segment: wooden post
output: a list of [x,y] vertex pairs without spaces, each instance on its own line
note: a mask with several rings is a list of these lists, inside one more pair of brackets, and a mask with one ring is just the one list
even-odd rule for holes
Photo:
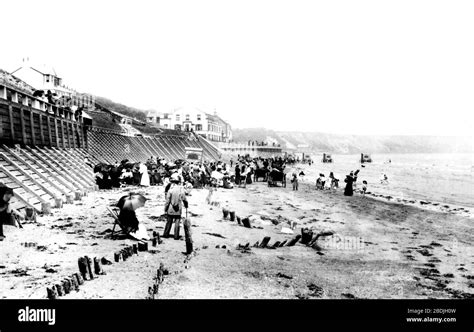
[[66,204],[73,204],[74,198],[75,197],[71,194],[67,194],[69,195],[66,195]]
[[227,219],[228,215],[229,215],[229,211],[228,209],[224,207],[223,209],[222,207],[223,217],[224,220]]
[[157,239],[155,236],[152,240],[152,246],[155,247],[157,246]]
[[65,132],[64,129],[64,120],[60,119],[59,122],[60,120],[60,125],[62,136],[62,147],[65,148],[66,148]]
[[76,273],[76,275],[78,280],[78,284],[80,285],[84,284],[84,280],[81,274],[80,273]]
[[121,258],[122,256],[123,261],[126,261],[128,257],[128,253],[123,249],[119,252],[121,253]]
[[303,244],[307,244],[311,241],[313,234],[312,230],[311,230],[307,228],[303,228],[305,229],[301,229],[301,243]]
[[48,136],[49,139],[48,144],[52,146],[53,145],[52,134],[51,124],[50,119],[52,118],[48,115],[46,115],[47,124]]
[[74,276],[77,281],[77,283],[79,286],[83,284],[84,282],[84,281],[82,277],[79,273],[75,273]]
[[293,246],[298,242],[301,237],[301,235],[297,235],[297,236],[288,242],[287,246]]
[[184,225],[185,237],[186,247],[186,251],[187,255],[190,255],[193,251],[193,244],[191,226],[191,222],[189,218],[185,218],[183,225]]
[[62,198],[55,198],[55,208],[62,208],[63,204],[63,202]]
[[230,214],[230,221],[235,221],[235,211],[231,211],[229,212]]
[[83,280],[91,280],[90,275],[88,272],[88,264],[86,258],[82,257],[78,259],[79,270]]
[[43,122],[43,115],[41,114],[39,114],[39,124],[40,130],[41,144],[44,145],[45,145],[44,129]]
[[272,248],[276,248],[280,246],[281,242],[280,241],[276,241],[272,246]]
[[51,213],[51,203],[47,202],[45,202],[41,203],[42,214],[43,213],[45,215],[50,215]]
[[35,209],[30,207],[26,207],[25,210],[26,216],[25,214],[25,219],[28,221],[32,221],[36,222],[36,213]]
[[251,228],[251,226],[250,221],[248,217],[244,218],[241,220],[244,227]]
[[270,240],[272,238],[270,237],[266,236],[268,237],[264,237],[259,247],[261,248],[265,248]]
[[138,248],[137,244],[133,244],[133,250],[134,254],[137,254],[138,256]]
[[58,296],[62,296],[65,295],[62,283],[58,283],[60,284],[57,284],[53,287],[56,289]]
[[26,135],[26,128],[24,116],[24,110],[22,107],[20,110],[20,121],[21,127],[22,141],[25,145],[29,143],[27,140]]
[[287,240],[284,240],[284,241],[280,243],[279,247],[283,247],[287,242]]
[[240,226],[241,224],[241,218],[238,216],[236,216],[237,221]]
[[75,194],[75,200],[80,201],[82,197],[82,192],[80,191],[76,191]]
[[86,258],[88,272],[90,276],[91,281],[93,278],[94,280],[93,264],[92,259],[87,256],[84,256],[85,260]]
[[148,243],[146,242],[138,242],[138,251],[148,251]]
[[14,122],[13,113],[13,109],[12,105],[9,105],[9,113],[10,129],[10,133],[12,141],[15,141],[16,137],[15,138]]
[[69,278],[69,279],[71,283],[71,289],[77,291],[79,290],[79,287],[78,282],[74,274]]
[[120,252],[115,252],[114,254],[114,258],[115,262],[119,262],[121,260],[122,256]]
[[251,247],[259,247],[259,241],[258,241]]
[[37,145],[36,144],[35,132],[34,123],[34,116],[32,108],[30,107],[29,109],[30,113],[30,118],[31,136],[33,146]]
[[71,284],[70,286],[70,281],[68,279],[64,279],[62,282],[63,289],[65,294],[69,294],[70,292]]
[[100,275],[105,275],[105,272],[103,271],[101,262],[96,256],[94,259],[94,268],[95,274]]
[[157,232],[155,237],[157,238],[158,244],[162,244],[163,242],[160,237],[160,234],[158,233]]
[[56,138],[56,147],[60,148],[59,141],[58,129],[58,125],[57,123],[58,119],[54,117],[53,119],[54,123],[54,127]]
[[47,291],[47,298],[51,300],[54,299],[55,299],[59,296],[58,295],[56,288],[54,286],[50,288],[48,286]]

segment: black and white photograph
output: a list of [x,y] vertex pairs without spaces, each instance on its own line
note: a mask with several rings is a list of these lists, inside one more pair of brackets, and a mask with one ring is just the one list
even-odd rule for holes
[[[473,134],[474,88],[474,2],[433,0],[239,1],[198,0],[161,1],[21,0],[0,3],[0,303],[10,300],[43,300],[55,309],[72,300],[99,305],[106,300],[143,300],[148,306],[168,300],[245,300],[285,300],[285,307],[301,301],[322,305],[336,299],[340,306],[370,300],[428,300],[431,306],[408,306],[400,319],[409,326],[434,324],[450,330],[459,318],[454,305],[436,306],[437,301],[471,302],[474,297],[474,138]],[[15,308],[15,321],[54,323],[61,315],[41,311],[41,305]]]

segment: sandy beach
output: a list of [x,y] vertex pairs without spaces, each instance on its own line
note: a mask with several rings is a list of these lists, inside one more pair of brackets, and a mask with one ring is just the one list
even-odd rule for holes
[[[103,266],[107,274],[86,282],[78,289],[60,298],[67,299],[145,299],[161,262],[168,271],[155,299],[213,298],[289,299],[308,298],[473,298],[473,280],[472,217],[454,212],[432,211],[410,204],[366,196],[344,197],[341,191],[316,191],[312,183],[300,183],[300,190],[295,192],[290,188],[270,188],[262,181],[243,188],[219,189],[214,193],[213,200],[220,202],[220,207],[206,204],[207,189],[193,189],[189,198],[195,254],[186,259],[185,240],[163,239],[163,243],[154,247],[149,242],[149,249],[118,263],[114,262],[114,252],[137,241],[127,239],[111,240],[108,236],[114,220],[106,212],[106,206],[115,203],[119,197],[129,191],[143,191],[150,200],[137,213],[139,219],[147,228],[150,236],[154,230],[162,234],[165,223],[163,217],[164,187],[154,186],[145,189],[132,187],[106,191],[94,192],[49,216],[39,216],[36,223],[26,223],[22,229],[6,226],[6,239],[0,243],[0,297],[9,299],[16,298],[39,299],[46,298],[46,288],[78,271],[77,258],[84,256],[105,258],[114,263]],[[267,236],[271,237],[269,244],[290,239],[301,232],[301,228],[309,228],[316,232],[332,231],[335,235],[318,238],[319,251],[300,243],[290,247],[239,249],[238,245],[253,244]],[[223,218],[222,207],[228,207],[241,217],[250,216],[252,228],[247,228]],[[281,228],[289,228],[291,220],[298,222],[293,234],[283,234]]]

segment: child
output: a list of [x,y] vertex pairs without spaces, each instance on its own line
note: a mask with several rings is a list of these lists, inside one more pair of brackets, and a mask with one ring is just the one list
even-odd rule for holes
[[365,196],[367,189],[367,181],[365,180],[361,183],[363,183],[362,188],[362,194]]
[[302,170],[299,174],[299,176],[302,182],[303,182],[305,174]]
[[324,188],[325,182],[325,178],[324,174],[320,173],[318,178],[316,184],[317,189],[323,190]]
[[295,171],[292,175],[292,179],[291,181],[293,184],[293,191],[297,191],[298,189],[298,180],[296,172]]

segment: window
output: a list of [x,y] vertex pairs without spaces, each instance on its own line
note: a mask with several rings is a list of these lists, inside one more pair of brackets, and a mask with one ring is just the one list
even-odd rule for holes
[[178,113],[176,116],[176,121],[180,121],[180,116]]
[[201,120],[201,116],[199,113],[197,116],[197,120],[200,121]]
[[202,131],[202,125],[201,124],[197,124],[195,127],[195,130],[198,131]]
[[208,131],[211,131],[211,126],[212,125],[208,124]]
[[181,125],[180,124],[176,124],[175,126],[175,130],[181,130]]
[[186,119],[188,122],[190,118],[189,114],[186,114]]
[[168,128],[168,124],[164,124],[164,127],[167,128]]

